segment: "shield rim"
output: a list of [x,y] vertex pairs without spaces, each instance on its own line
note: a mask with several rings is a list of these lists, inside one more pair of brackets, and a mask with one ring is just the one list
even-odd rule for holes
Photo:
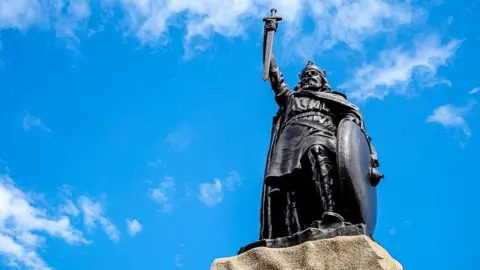
[[[344,154],[348,144],[343,145],[343,141],[347,135],[341,135],[344,130],[342,127],[346,121],[350,122],[356,126],[356,130],[361,132],[363,136],[357,136],[357,139],[362,140],[367,147],[371,155],[371,150],[367,135],[356,122],[350,119],[342,119],[338,125],[337,138],[337,170],[340,182],[342,196],[345,202],[344,206],[345,212],[349,209],[354,212],[359,212],[358,216],[360,220],[354,220],[354,222],[360,222],[366,224],[369,232],[372,235],[376,226],[377,212],[377,195],[376,188],[370,184],[369,170],[371,169],[370,154],[368,158],[369,168],[365,173],[365,177],[363,186],[365,195],[363,196],[369,196],[370,204],[374,204],[374,207],[369,209],[362,209],[362,203],[358,196],[358,188],[355,188],[355,183],[360,182],[355,180],[350,177],[351,173],[344,173],[348,170],[346,165],[347,163],[348,155],[341,155],[342,150]],[[345,199],[346,196],[350,196],[352,195],[356,196],[354,200],[349,200]],[[366,215],[365,212],[371,210],[374,212]],[[353,201],[356,205],[351,205]],[[349,185],[346,181],[350,181]],[[351,202],[348,205],[347,202]]]

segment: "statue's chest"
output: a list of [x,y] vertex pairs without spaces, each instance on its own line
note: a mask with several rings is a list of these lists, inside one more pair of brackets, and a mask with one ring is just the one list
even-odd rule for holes
[[316,111],[317,112],[321,112],[326,114],[330,114],[331,111],[329,107],[325,102],[319,99],[317,99],[309,97],[294,97],[290,100],[289,105],[289,112],[294,115],[300,113]]

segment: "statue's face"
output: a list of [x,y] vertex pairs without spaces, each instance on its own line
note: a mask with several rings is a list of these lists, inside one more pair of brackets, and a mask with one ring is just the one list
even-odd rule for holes
[[306,70],[301,76],[300,87],[305,90],[313,90],[317,91],[321,89],[322,88],[323,80],[322,76],[321,76],[319,71],[312,69],[308,70]]

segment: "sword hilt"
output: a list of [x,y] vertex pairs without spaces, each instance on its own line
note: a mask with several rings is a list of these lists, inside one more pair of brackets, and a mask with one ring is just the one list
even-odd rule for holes
[[[276,23],[282,20],[283,18],[279,16],[276,16],[277,9],[273,8],[269,11],[271,12],[270,17],[267,17],[263,18],[263,21],[266,22],[266,23],[271,21],[272,22]],[[272,29],[275,30],[277,29]]]

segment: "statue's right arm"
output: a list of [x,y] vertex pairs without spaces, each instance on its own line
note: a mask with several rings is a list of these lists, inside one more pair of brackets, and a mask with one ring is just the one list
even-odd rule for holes
[[269,77],[271,85],[272,88],[275,94],[275,99],[277,103],[280,107],[283,107],[283,105],[291,94],[289,87],[285,82],[283,75],[280,71],[277,64],[273,54],[272,53],[270,64],[270,68]]

